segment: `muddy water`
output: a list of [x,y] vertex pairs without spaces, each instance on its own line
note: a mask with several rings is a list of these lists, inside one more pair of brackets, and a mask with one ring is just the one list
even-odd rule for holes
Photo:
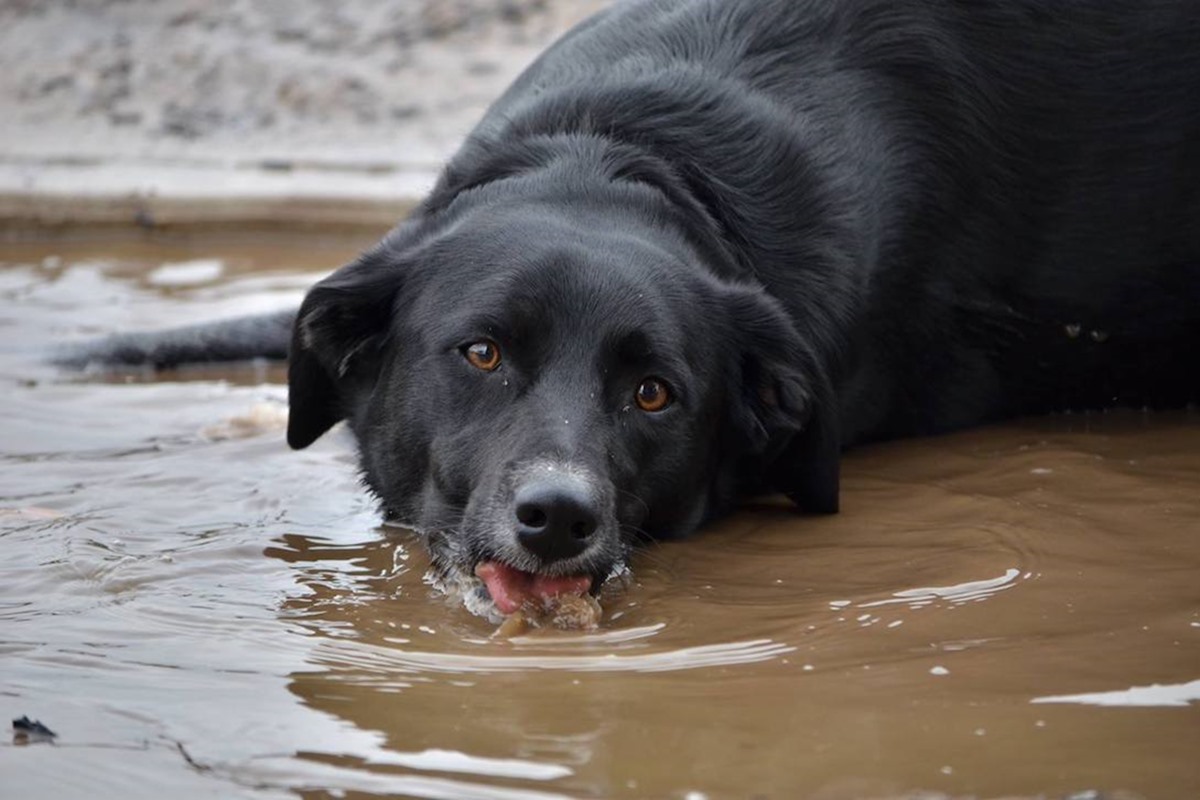
[[230,238],[5,245],[0,248],[0,384],[0,713],[38,718],[59,734],[56,744],[0,744],[0,795],[6,798],[135,797],[707,798],[1026,797],[1195,798],[1200,791],[1200,416],[1195,413],[1068,416],[1022,421],[960,435],[862,449],[845,460],[844,513],[834,518],[798,518],[780,504],[755,506],[688,541],[641,552],[627,590],[609,595],[600,632],[493,641],[490,627],[426,586],[423,552],[405,532],[385,529],[356,483],[350,441],[338,434],[297,455],[282,444],[284,391],[278,370],[216,371],[112,380],[72,379],[38,364],[34,355],[47,341],[122,327],[151,327],[292,304],[306,285],[361,243],[297,236],[284,240]]

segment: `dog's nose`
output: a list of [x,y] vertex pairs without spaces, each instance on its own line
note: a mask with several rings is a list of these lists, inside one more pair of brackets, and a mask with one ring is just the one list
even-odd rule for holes
[[515,513],[517,520],[517,538],[521,545],[547,563],[562,560],[581,554],[587,547],[589,540],[598,527],[598,515],[584,486],[558,482],[533,482],[519,489],[515,498]]

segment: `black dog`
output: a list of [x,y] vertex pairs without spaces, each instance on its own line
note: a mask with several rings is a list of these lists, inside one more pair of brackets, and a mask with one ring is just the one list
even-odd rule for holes
[[425,531],[437,563],[447,575],[479,575],[502,613],[535,596],[593,588],[622,561],[633,539],[684,535],[749,492],[781,490],[810,512],[837,510],[839,452],[863,440],[939,432],[1024,413],[1122,404],[1183,405],[1200,395],[1200,7],[1190,0],[1049,4],[1027,0],[954,4],[923,0],[634,0],[581,24],[543,55],[488,112],[419,209],[372,250],[313,288],[297,314],[289,349],[269,320],[249,344],[242,333],[118,343],[107,358],[161,362],[290,351],[290,445],[302,449],[343,418],[359,440],[364,477],[390,517]]

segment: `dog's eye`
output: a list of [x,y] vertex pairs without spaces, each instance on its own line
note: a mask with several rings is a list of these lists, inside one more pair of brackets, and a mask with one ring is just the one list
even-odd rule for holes
[[489,340],[480,340],[466,346],[463,350],[464,356],[471,365],[481,370],[490,372],[498,368],[501,362],[500,348],[493,342]]
[[638,406],[643,410],[649,412],[661,411],[669,405],[672,399],[670,390],[666,383],[656,377],[648,377],[641,382],[635,393],[635,399]]

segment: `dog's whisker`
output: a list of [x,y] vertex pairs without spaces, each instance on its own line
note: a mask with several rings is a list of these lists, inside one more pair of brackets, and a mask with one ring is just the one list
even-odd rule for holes
[[649,504],[639,495],[632,491],[623,489],[617,489],[617,494],[622,497],[628,497],[634,500],[641,508],[644,515],[648,515],[650,510]]

